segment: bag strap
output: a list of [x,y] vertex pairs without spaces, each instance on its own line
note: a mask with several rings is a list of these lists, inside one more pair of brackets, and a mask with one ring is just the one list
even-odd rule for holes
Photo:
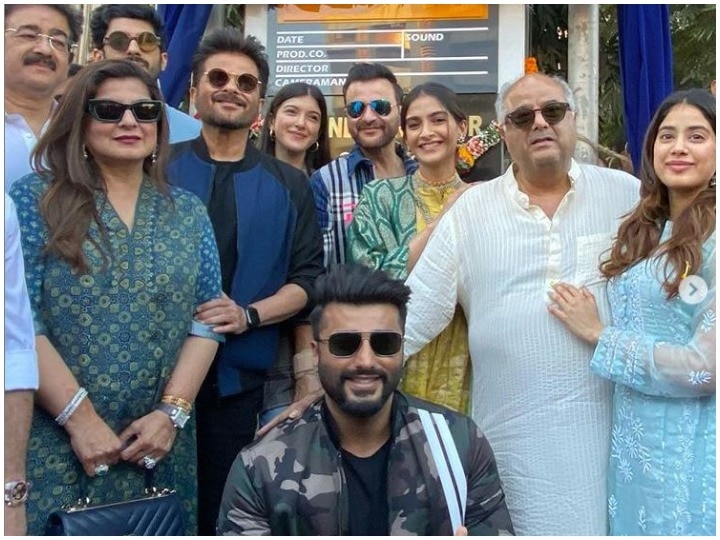
[[467,498],[467,481],[456,446],[445,417],[439,413],[432,413],[423,409],[418,409],[418,413],[437,469],[450,516],[453,534],[460,526],[464,526],[465,510]]
[[[91,499],[88,493],[88,476],[83,472],[85,471],[81,469],[79,476],[79,481],[78,481],[80,493],[80,499],[77,503],[86,506],[90,505]],[[154,494],[157,490],[154,484],[154,473],[153,469],[144,469],[145,485],[145,491],[149,494]]]

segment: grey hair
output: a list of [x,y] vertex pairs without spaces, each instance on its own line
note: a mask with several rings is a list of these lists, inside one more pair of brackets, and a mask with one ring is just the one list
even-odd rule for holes
[[530,75],[524,75],[512,81],[505,83],[501,88],[496,99],[495,104],[496,119],[499,124],[503,124],[506,116],[508,112],[505,108],[505,101],[509,93],[517,83],[529,76],[541,76],[546,77],[554,81],[562,87],[566,102],[569,104],[571,111],[576,112],[576,105],[573,92],[567,82],[562,78],[558,76],[554,76],[539,74],[534,74]]

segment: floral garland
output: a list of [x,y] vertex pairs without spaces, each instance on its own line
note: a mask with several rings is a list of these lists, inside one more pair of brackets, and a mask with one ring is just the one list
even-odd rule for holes
[[264,117],[261,112],[250,127],[249,138],[251,142],[256,143],[259,141],[261,134],[264,121]]
[[469,139],[462,144],[458,146],[456,164],[456,169],[460,175],[464,175],[470,172],[476,161],[491,148],[500,142],[501,138],[498,124],[494,119],[487,127],[483,129],[475,136]]

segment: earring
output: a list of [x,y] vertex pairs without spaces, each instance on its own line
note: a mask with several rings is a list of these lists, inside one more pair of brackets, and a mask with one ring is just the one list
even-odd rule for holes
[[154,148],[152,153],[151,156],[151,160],[152,164],[155,164],[157,160],[157,148],[158,147]]
[[716,185],[716,175],[713,175],[713,176],[710,180],[709,186],[711,187],[715,187]]
[[314,141],[316,142],[307,150],[310,152],[316,152],[319,148],[319,143],[318,141]]
[[87,147],[84,143],[82,147],[83,155],[83,156],[86,161],[89,159],[89,155],[87,149]]
[[457,138],[457,142],[460,146],[461,143],[462,145],[465,140],[465,136],[466,135],[462,134]]
[[275,141],[275,133],[273,129],[271,127],[269,130],[269,140],[271,141]]

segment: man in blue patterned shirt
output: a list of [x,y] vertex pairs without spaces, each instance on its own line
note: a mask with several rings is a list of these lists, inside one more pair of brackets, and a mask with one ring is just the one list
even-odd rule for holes
[[353,212],[365,184],[374,179],[399,177],[413,172],[417,167],[415,161],[407,156],[403,149],[395,140],[399,127],[400,109],[403,93],[394,74],[386,67],[380,64],[360,63],[350,69],[343,90],[349,132],[356,143],[351,151],[343,154],[315,172],[310,179],[323,238],[325,266],[345,262],[347,239],[346,230],[352,218]]

